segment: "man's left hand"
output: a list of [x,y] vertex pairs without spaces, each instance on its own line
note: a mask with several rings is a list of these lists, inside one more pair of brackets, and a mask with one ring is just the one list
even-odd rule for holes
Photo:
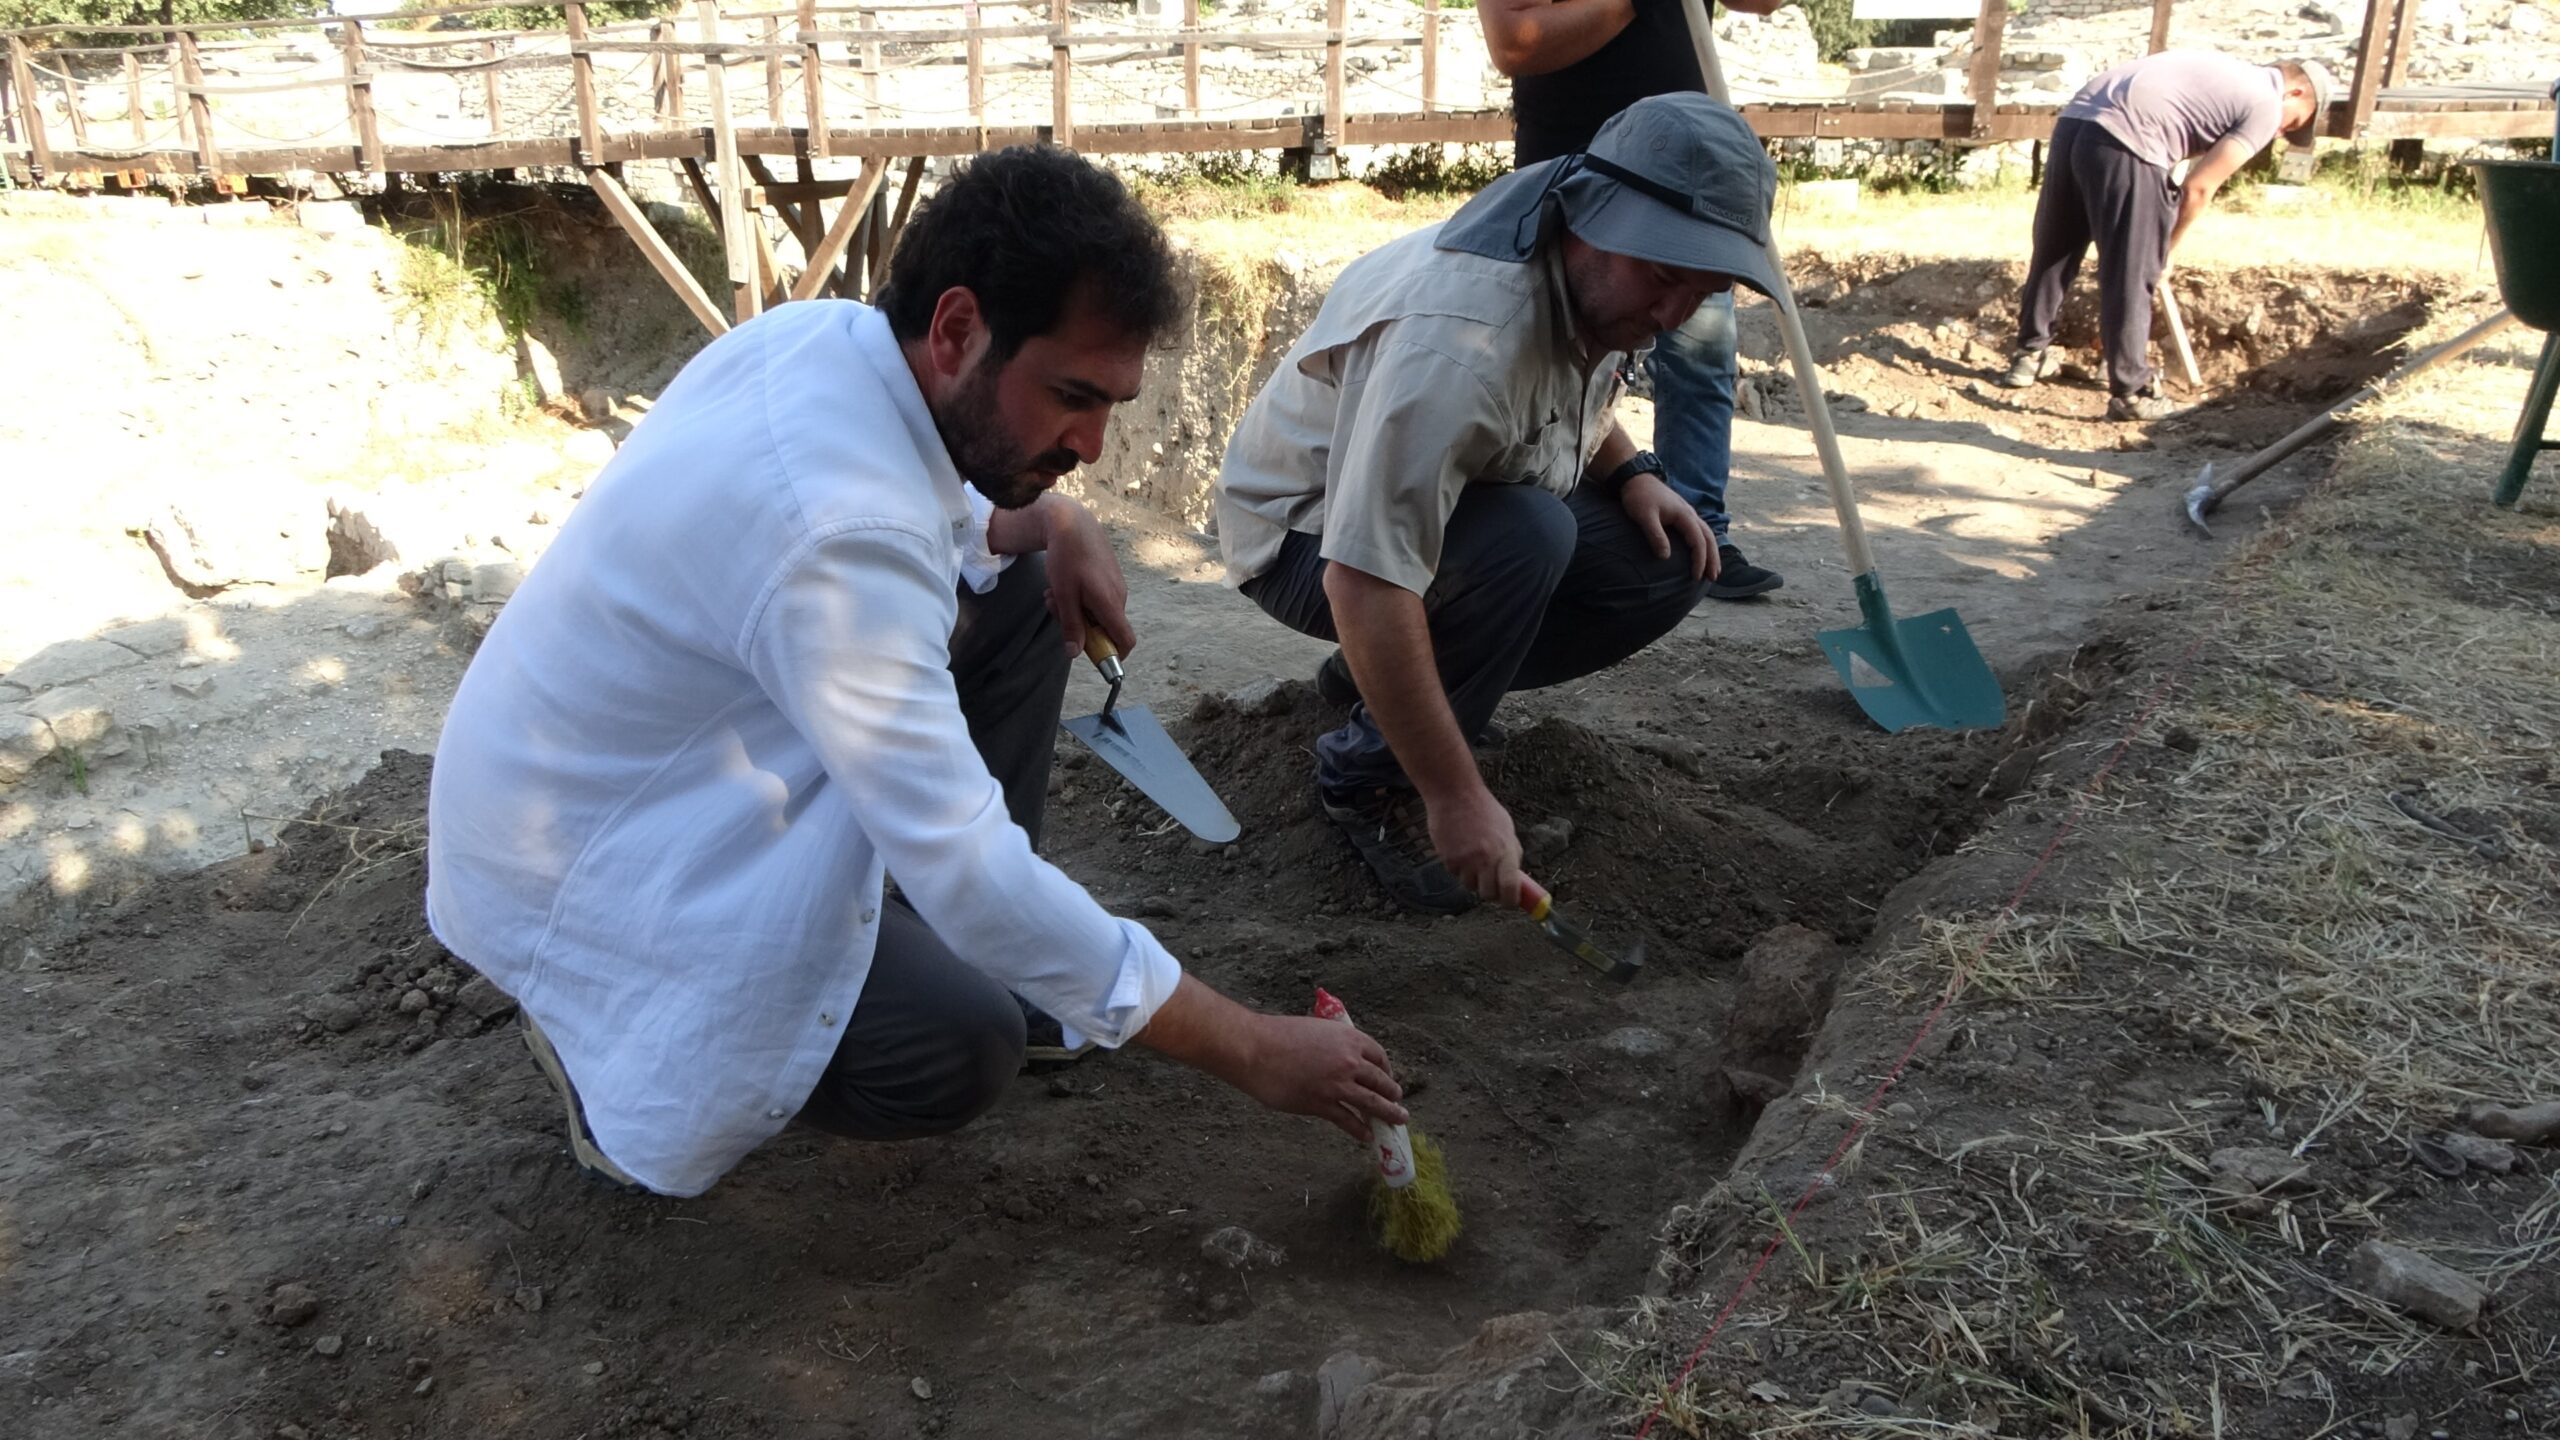
[[1066,648],[1072,654],[1083,650],[1088,625],[1100,630],[1124,656],[1136,648],[1136,636],[1126,613],[1128,586],[1107,531],[1090,512],[1072,500],[1052,492],[1037,503],[1045,511],[1048,603],[1062,630]]
[[1644,537],[1657,560],[1670,557],[1673,535],[1686,543],[1690,552],[1690,570],[1692,581],[1715,576],[1719,570],[1718,550],[1708,529],[1695,510],[1657,475],[1645,470],[1630,478],[1619,493],[1622,506]]

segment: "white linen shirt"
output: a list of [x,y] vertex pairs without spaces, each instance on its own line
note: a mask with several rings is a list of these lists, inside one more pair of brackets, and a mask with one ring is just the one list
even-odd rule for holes
[[653,1191],[697,1195],[800,1110],[835,1051],[871,966],[886,872],[954,954],[1105,1045],[1128,1041],[1175,988],[1180,967],[1143,927],[1108,915],[1080,886],[1034,854],[968,734],[947,662],[960,582],[989,589],[1002,562],[985,549],[986,502],[962,484],[883,314],[852,302],[799,302],[733,330],[691,361],[594,484],[490,630],[456,694],[438,747],[429,802],[428,922],[444,945],[511,994],[555,1043],[605,1155]]

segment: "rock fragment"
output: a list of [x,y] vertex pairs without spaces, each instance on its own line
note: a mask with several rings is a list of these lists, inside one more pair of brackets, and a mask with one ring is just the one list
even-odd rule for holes
[[2380,1241],[2368,1241],[2357,1249],[2351,1262],[2350,1281],[2371,1296],[2446,1328],[2466,1331],[2475,1328],[2489,1293],[2473,1279],[2407,1248]]

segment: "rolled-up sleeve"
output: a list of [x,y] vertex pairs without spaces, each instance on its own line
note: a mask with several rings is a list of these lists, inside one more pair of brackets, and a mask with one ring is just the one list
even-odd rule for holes
[[825,534],[785,563],[743,636],[746,661],[760,685],[809,744],[918,914],[957,956],[1103,1044],[1118,1046],[1142,1030],[1179,981],[1178,963],[1143,926],[1108,915],[1079,884],[1038,856],[1004,809],[1002,792],[971,741],[947,664],[956,602],[942,538],[896,524],[869,524]]
[[1320,555],[1419,594],[1428,589],[1439,564],[1446,523],[1464,489],[1511,441],[1499,400],[1474,370],[1436,349],[1394,338],[1392,330],[1374,333],[1345,348],[1336,363],[1340,396],[1328,458]]

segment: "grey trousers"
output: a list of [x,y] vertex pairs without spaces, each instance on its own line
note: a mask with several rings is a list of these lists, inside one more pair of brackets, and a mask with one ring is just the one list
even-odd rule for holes
[[[1689,577],[1690,553],[1675,537],[1670,557],[1657,560],[1618,502],[1581,486],[1568,500],[1525,484],[1474,484],[1465,489],[1445,528],[1441,562],[1423,599],[1439,676],[1462,734],[1480,735],[1505,694],[1576,680],[1620,662],[1675,628],[1701,599],[1709,581]],[[1240,588],[1265,611],[1297,631],[1324,640],[1339,640],[1324,587],[1319,537],[1292,531],[1273,566]],[[1410,784],[1365,704],[1354,704],[1348,723],[1317,741],[1317,782],[1330,791]]]
[[[884,906],[873,964],[835,1055],[797,1119],[832,1134],[877,1142],[910,1139],[956,1131],[994,1106],[1020,1068],[1025,1044],[1025,1014],[1009,990],[953,954],[906,902],[896,895]],[[1003,790],[1009,812],[1037,846],[1069,666],[1058,625],[1045,607],[1045,557],[1018,556],[985,596],[962,589],[950,664],[972,739]]]

